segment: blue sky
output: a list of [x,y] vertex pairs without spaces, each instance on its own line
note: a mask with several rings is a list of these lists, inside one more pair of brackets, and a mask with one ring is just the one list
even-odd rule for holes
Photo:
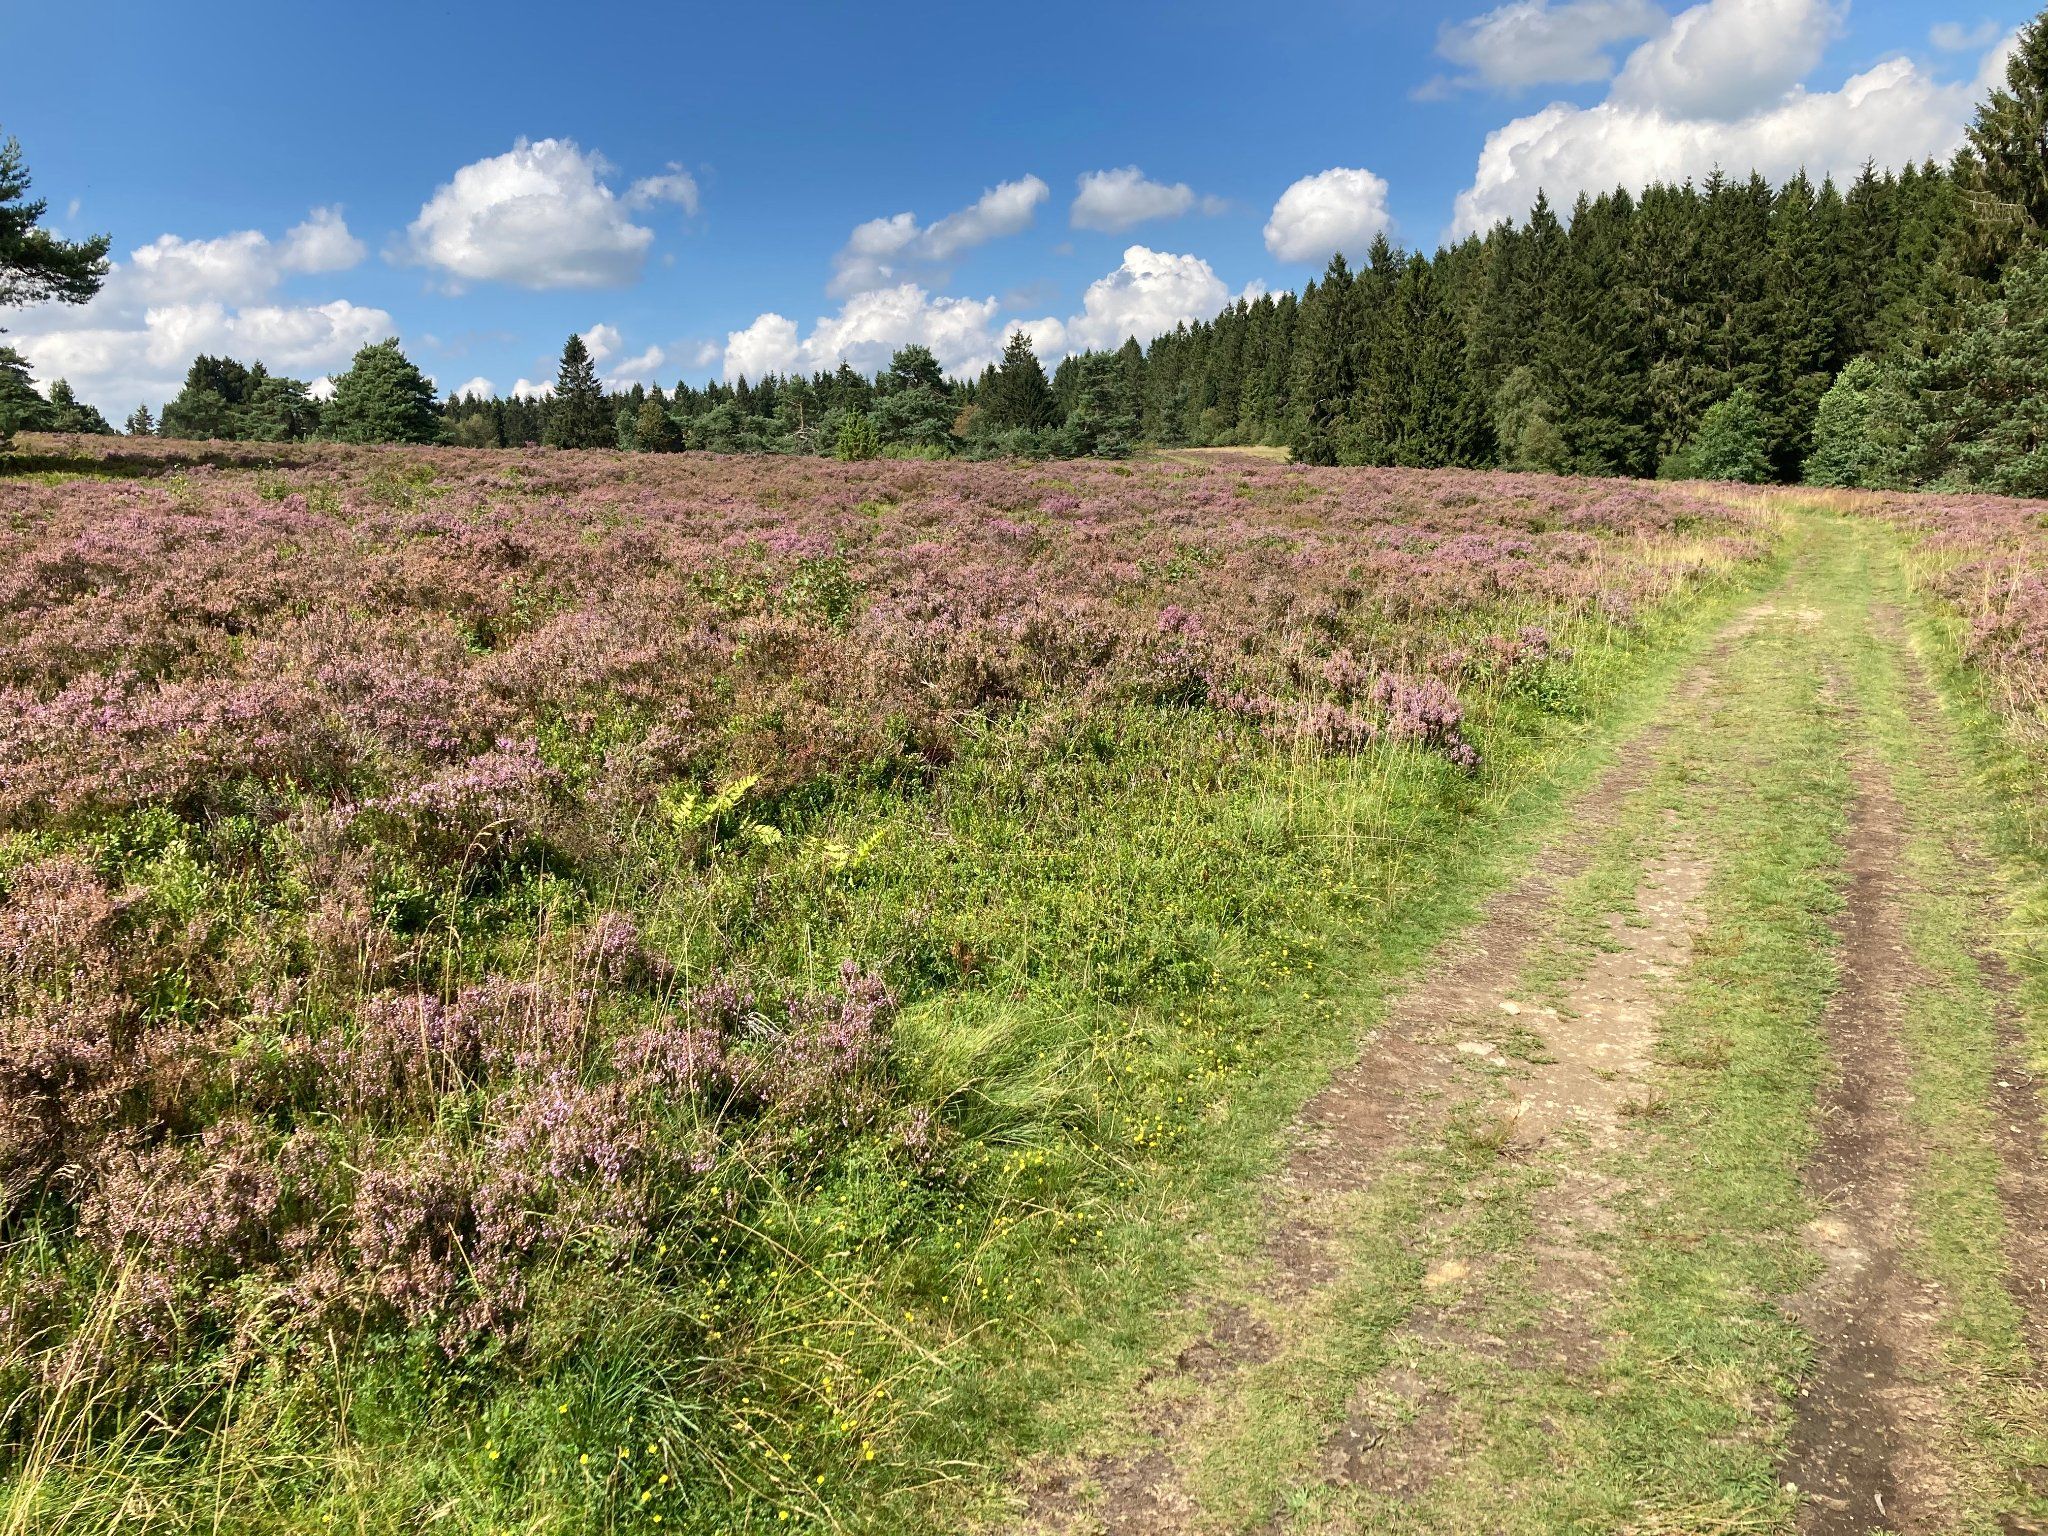
[[52,222],[67,233],[111,232],[119,269],[93,306],[0,315],[41,380],[63,375],[113,417],[170,395],[195,351],[223,351],[307,378],[334,372],[361,343],[394,331],[442,388],[546,379],[566,333],[585,333],[611,378],[664,382],[849,360],[872,369],[902,340],[926,340],[953,369],[976,369],[1020,320],[1049,358],[1209,314],[1236,294],[1300,286],[1338,247],[1357,255],[1378,228],[1425,247],[1549,193],[1755,164],[1773,174],[1948,153],[2024,4],[1887,0],[1514,0],[1509,5],[1342,5],[1269,11],[1190,0],[1175,5],[615,7],[271,4],[8,8],[0,16],[0,131],[20,137]]

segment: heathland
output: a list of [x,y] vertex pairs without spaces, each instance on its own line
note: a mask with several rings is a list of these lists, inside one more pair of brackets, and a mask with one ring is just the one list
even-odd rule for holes
[[295,446],[243,450],[106,439],[84,457],[34,452],[0,481],[0,1507],[11,1532],[1482,1529],[1863,1529],[1905,1509],[1914,1529],[2025,1529],[2043,1510],[2040,1112],[2030,1083],[2048,1044],[2041,943],[2048,508],[1992,498],[1848,496],[1456,471],[1305,469],[1259,460],[967,464]]

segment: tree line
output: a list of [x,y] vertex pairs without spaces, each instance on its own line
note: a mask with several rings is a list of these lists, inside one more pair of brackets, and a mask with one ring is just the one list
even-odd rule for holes
[[[363,349],[323,402],[302,383],[224,358],[199,357],[159,423],[140,409],[127,428],[180,437],[302,438],[683,451],[921,455],[1119,456],[1138,446],[1284,445],[1303,463],[1517,468],[1561,473],[1894,486],[1942,483],[2048,495],[2048,74],[2048,14],[2023,30],[2004,85],[1982,103],[1954,160],[1863,171],[1845,187],[1799,174],[1776,186],[1757,174],[1581,196],[1562,214],[1541,194],[1528,215],[1424,255],[1379,238],[1355,265],[1340,254],[1300,294],[1260,295],[1152,340],[1066,357],[1048,379],[1027,335],[1011,335],[1001,360],[971,379],[949,379],[927,347],[905,346],[873,377],[850,368],[694,385],[606,390],[580,337],[570,336],[549,395],[441,400],[393,339]],[[0,348],[0,423],[91,432],[108,426],[60,381],[43,401],[16,357]]]

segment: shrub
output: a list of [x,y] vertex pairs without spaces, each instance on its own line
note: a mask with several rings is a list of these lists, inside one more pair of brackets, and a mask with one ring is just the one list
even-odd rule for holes
[[1695,478],[1755,484],[1766,483],[1771,477],[1768,434],[1757,396],[1745,387],[1739,387],[1705,411],[1699,430],[1687,453],[1687,467]]
[[850,462],[870,460],[876,457],[879,447],[879,438],[873,420],[863,412],[852,412],[840,423],[835,446],[835,457],[841,461]]

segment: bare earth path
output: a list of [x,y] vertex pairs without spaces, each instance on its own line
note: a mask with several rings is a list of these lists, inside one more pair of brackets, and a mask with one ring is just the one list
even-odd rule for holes
[[2011,911],[1978,829],[1985,814],[1895,605],[1877,534],[1807,516],[1787,583],[1729,627],[1518,880],[1437,955],[1298,1120],[1286,1160],[1261,1193],[1264,1238],[1188,1308],[1193,1324],[1079,1452],[1022,1469],[1010,1529],[1039,1533],[1287,1531],[2048,1532],[2048,1228],[2039,1086],[2026,1070],[2028,1020],[1997,942]]

